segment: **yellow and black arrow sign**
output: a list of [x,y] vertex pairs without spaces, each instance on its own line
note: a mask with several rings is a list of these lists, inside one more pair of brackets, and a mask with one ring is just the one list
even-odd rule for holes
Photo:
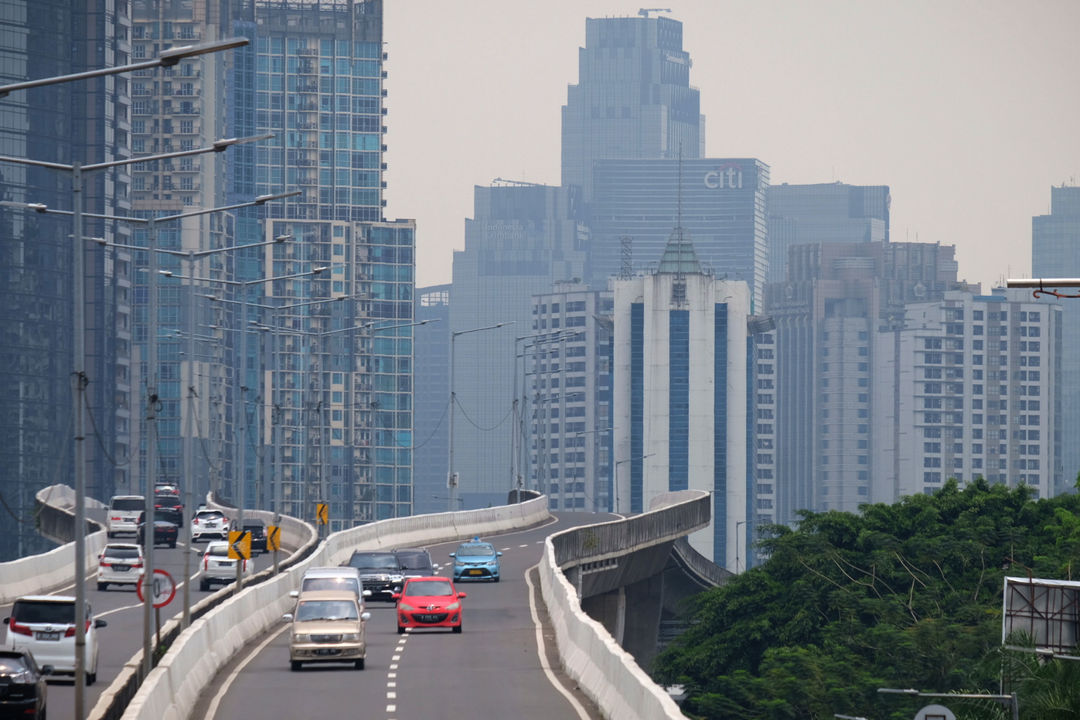
[[228,557],[231,559],[251,559],[251,535],[250,531],[229,531],[229,538]]
[[280,550],[281,542],[281,526],[269,525],[267,528],[267,534],[266,547],[267,551],[276,551]]
[[328,504],[324,503],[317,503],[317,522],[321,525],[328,525]]

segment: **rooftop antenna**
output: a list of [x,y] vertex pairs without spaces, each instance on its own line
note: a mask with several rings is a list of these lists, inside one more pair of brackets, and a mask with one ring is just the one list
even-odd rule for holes
[[648,18],[650,12],[663,12],[670,13],[673,11],[668,8],[642,8],[638,10],[638,15],[645,18]]

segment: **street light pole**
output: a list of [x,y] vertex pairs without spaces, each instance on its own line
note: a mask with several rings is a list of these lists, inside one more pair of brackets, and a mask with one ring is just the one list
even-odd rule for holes
[[455,346],[456,338],[461,335],[500,328],[504,326],[513,324],[517,321],[508,321],[489,326],[451,332],[450,361],[450,400],[448,465],[447,486],[449,490],[448,510],[453,511],[453,503],[456,497],[458,484],[456,475],[454,471],[454,426],[456,405],[455,380]]
[[620,513],[619,502],[619,491],[620,487],[618,477],[618,470],[619,466],[629,462],[643,460],[656,454],[657,453],[651,453],[639,456],[615,461],[615,487],[613,512]]
[[740,559],[739,551],[740,547],[739,543],[740,539],[740,527],[746,523],[745,519],[736,522],[736,543],[735,547],[736,551],[735,556],[735,574],[739,574],[740,570]]
[[946,693],[922,692],[915,689],[879,688],[876,690],[880,694],[894,694],[925,698],[981,699],[986,699],[1002,703],[1011,709],[1012,720],[1019,720],[1019,705],[1016,693],[1006,694],[966,693]]

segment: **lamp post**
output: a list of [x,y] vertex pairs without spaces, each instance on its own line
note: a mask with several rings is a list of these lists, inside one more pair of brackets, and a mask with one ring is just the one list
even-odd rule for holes
[[[0,156],[0,161],[32,165],[69,172],[72,177],[73,234],[75,247],[73,262],[73,330],[74,380],[76,385],[73,400],[74,419],[75,528],[75,676],[74,711],[76,720],[82,720],[85,714],[85,521],[85,449],[83,445],[86,374],[85,327],[85,263],[83,241],[82,214],[83,172],[109,168],[131,163],[188,155],[194,152],[183,152],[85,165],[77,161],[71,164],[63,164]],[[181,59],[241,47],[251,42],[246,38],[231,38],[210,43],[172,48],[147,61],[78,73],[37,79],[0,86],[0,99],[14,91],[158,67],[174,67]],[[150,661],[149,654],[144,645],[144,659],[148,668]],[[234,139],[230,144],[241,141]]]
[[615,482],[614,503],[613,512],[620,513],[619,504],[619,492],[618,469],[620,465],[630,462],[643,460],[656,454],[655,452],[643,455],[616,461],[615,466],[614,478]]
[[1019,720],[1019,705],[1016,693],[1006,694],[960,693],[944,693],[922,692],[915,689],[878,688],[877,693],[882,694],[894,694],[925,698],[980,699],[990,700],[1001,703],[1011,709],[1012,720]]
[[458,484],[456,475],[454,471],[454,425],[456,405],[455,380],[455,343],[458,336],[477,332],[491,330],[513,324],[517,321],[508,321],[486,326],[451,332],[450,361],[450,401],[447,486],[449,491],[448,510],[453,510],[453,503],[456,497]]
[[746,523],[745,519],[736,522],[736,526],[735,565],[736,567],[735,574],[739,574],[740,570],[740,559],[739,551],[740,547],[739,543],[741,535],[740,531],[740,527]]

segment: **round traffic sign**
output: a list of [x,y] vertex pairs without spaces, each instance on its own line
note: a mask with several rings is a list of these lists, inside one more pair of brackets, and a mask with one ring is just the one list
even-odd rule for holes
[[[155,568],[152,583],[152,603],[155,608],[160,608],[168,604],[174,599],[176,592],[176,585],[174,580],[168,572],[159,568]],[[143,591],[143,583],[139,582],[136,587],[138,597],[141,602],[145,601]]]

